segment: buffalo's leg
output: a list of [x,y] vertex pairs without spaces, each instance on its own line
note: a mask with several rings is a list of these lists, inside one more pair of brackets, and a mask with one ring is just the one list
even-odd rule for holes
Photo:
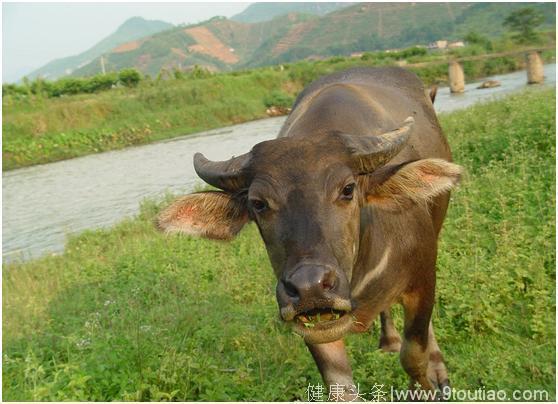
[[312,355],[322,376],[323,381],[328,387],[328,391],[332,391],[332,386],[338,387],[343,386],[345,393],[341,398],[346,401],[351,401],[355,399],[355,385],[353,381],[351,368],[343,340],[338,340],[330,343],[320,344],[306,344]]
[[434,386],[429,380],[427,374],[429,359],[429,326],[433,305],[434,291],[432,287],[420,290],[416,290],[409,293],[405,293],[402,297],[402,301],[404,309],[404,336],[400,354],[400,360],[404,369],[410,377],[412,386],[418,383],[423,390],[434,390]]
[[447,389],[449,386],[448,373],[444,363],[443,356],[437,343],[434,333],[432,322],[430,320],[429,329],[429,359],[427,373],[429,380],[444,393],[444,389]]
[[394,324],[393,320],[391,316],[391,309],[384,310],[380,314],[381,332],[380,336],[379,347],[382,351],[387,352],[400,352],[401,344],[401,339],[399,334]]

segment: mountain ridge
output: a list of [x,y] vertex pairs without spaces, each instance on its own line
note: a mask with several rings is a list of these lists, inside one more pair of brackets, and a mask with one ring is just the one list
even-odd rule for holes
[[[453,40],[462,39],[471,29],[492,38],[505,32],[501,23],[511,11],[523,7],[533,7],[544,13],[546,27],[555,27],[555,9],[552,3],[357,3],[326,13],[322,16],[305,13],[289,12],[263,22],[249,23],[223,17],[214,17],[206,21],[186,26],[177,26],[140,38],[131,39],[103,53],[103,63],[107,71],[115,71],[132,67],[148,75],[170,74],[175,70],[188,70],[197,65],[212,71],[228,71],[290,62],[308,58],[320,58],[366,51],[399,48],[417,45],[425,45],[434,40],[443,39]],[[101,73],[101,61],[99,56],[71,72],[73,76],[87,76]],[[275,7],[277,3],[255,3],[260,11],[263,6]]]

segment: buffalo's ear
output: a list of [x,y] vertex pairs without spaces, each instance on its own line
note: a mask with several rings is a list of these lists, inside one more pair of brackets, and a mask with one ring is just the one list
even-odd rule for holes
[[397,165],[385,166],[368,175],[363,176],[362,181],[364,202],[389,211],[399,211],[409,208],[414,205],[425,205],[433,198],[448,191],[459,183],[462,172],[462,167],[441,159],[424,159]]
[[225,192],[209,191],[187,195],[178,199],[159,214],[156,220],[157,228],[166,233],[180,233],[212,239],[229,240],[233,238],[249,220],[249,216],[245,198],[231,195]]

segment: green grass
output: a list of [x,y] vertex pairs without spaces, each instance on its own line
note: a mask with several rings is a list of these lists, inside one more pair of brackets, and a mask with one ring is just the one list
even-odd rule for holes
[[[86,94],[51,98],[33,95],[9,95],[3,97],[2,147],[3,165],[4,170],[45,163],[141,144],[266,117],[267,102],[271,98],[291,99],[309,83],[322,75],[352,67],[361,66],[390,65],[397,61],[383,53],[365,55],[364,59],[338,57],[323,61],[312,62],[304,61],[280,67],[269,67],[237,72],[225,73],[203,78],[190,77],[161,81],[144,80],[137,89],[119,88],[95,94]],[[521,69],[523,62],[523,54],[518,56],[466,62],[463,67],[468,80]],[[428,66],[410,68],[427,84],[447,82],[447,63]],[[546,52],[545,61],[553,60],[556,52]],[[426,61],[435,60],[435,56],[428,55],[421,57]],[[412,57],[408,60],[412,63],[423,60]]]
[[[3,267],[3,400],[303,400],[308,383],[318,384],[321,378],[304,344],[279,321],[274,294],[275,282],[262,241],[254,225],[246,227],[235,241],[226,243],[183,237],[165,237],[154,230],[152,220],[162,203],[145,202],[137,218],[126,220],[112,229],[89,231],[70,239],[63,255]],[[532,90],[497,102],[442,116],[441,121],[452,146],[455,160],[468,170],[460,189],[454,193],[440,244],[437,293],[434,323],[454,388],[475,390],[479,388],[512,390],[545,389],[553,400],[555,393],[555,90]],[[365,392],[377,383],[404,389],[408,382],[396,356],[378,352],[379,327],[377,323],[369,333],[347,337],[355,378]],[[396,322],[401,330],[401,311],[395,310]]]
[[270,71],[232,77],[220,76],[196,80],[174,80],[164,83],[147,83],[134,90],[118,89],[93,95],[80,95],[54,99],[31,98],[19,101],[4,100],[3,131],[3,167],[7,169],[53,161],[150,142],[157,140],[265,117],[264,98],[274,90],[280,89],[283,82],[271,68]]

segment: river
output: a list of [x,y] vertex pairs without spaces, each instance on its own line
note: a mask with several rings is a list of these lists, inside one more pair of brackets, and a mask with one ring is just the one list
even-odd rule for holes
[[[49,253],[62,252],[67,235],[91,228],[110,226],[124,217],[136,214],[141,200],[148,197],[159,197],[167,191],[185,194],[201,183],[193,170],[192,159],[194,152],[201,152],[210,160],[223,160],[246,152],[256,143],[274,138],[286,118],[280,117],[255,121],[142,146],[87,156],[64,161],[14,170],[3,173],[2,194],[2,215],[3,221],[2,244],[4,262],[23,260]],[[478,102],[490,100],[526,88],[526,73],[521,71],[487,78],[500,81],[503,86],[490,89],[477,90],[478,82],[467,84],[465,94],[451,95],[447,87],[439,89],[434,106],[438,112],[447,112],[466,107]],[[556,85],[556,64],[545,65],[545,85]]]

